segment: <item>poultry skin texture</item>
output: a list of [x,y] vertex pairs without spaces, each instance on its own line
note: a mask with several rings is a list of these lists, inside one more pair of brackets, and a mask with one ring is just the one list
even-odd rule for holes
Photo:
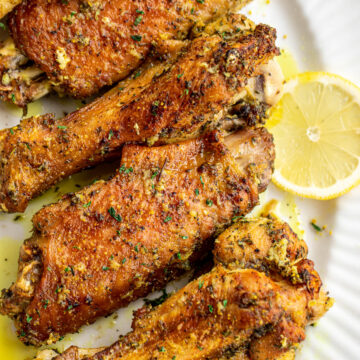
[[75,0],[60,1],[56,0],[25,0],[10,14],[8,23],[11,34],[17,48],[40,69],[53,84],[64,92],[76,98],[84,98],[96,93],[102,88],[123,79],[139,66],[149,54],[151,48],[160,42],[171,39],[184,40],[187,36],[196,22],[205,23],[230,11],[237,11],[249,1],[245,0],[209,0],[205,3],[201,1],[167,0],[144,0],[140,1],[120,0],[99,0],[94,2]]
[[[18,126],[0,131],[0,210],[7,212],[15,212],[24,211],[29,201],[63,178],[83,169],[118,156],[124,143],[129,142],[146,143],[150,145],[183,140],[196,137],[204,131],[219,126],[222,117],[236,102],[247,97],[246,82],[252,77],[256,76],[261,66],[278,53],[275,43],[275,30],[265,25],[260,25],[241,31],[234,31],[227,40],[217,35],[202,36],[194,39],[183,51],[174,64],[161,64],[157,66],[147,66],[143,73],[128,80],[91,104],[59,120],[55,120],[52,115],[40,116],[23,120]],[[239,15],[233,15],[230,19],[232,26],[247,20]]]
[[113,178],[107,182],[99,181],[77,193],[66,196],[58,203],[44,207],[33,217],[34,233],[21,247],[17,282],[8,290],[4,290],[0,303],[0,312],[14,318],[20,340],[37,345],[57,340],[61,335],[78,330],[81,325],[92,322],[98,317],[106,315],[138,298],[146,295],[155,289],[163,288],[166,283],[183,273],[209,252],[213,236],[231,223],[233,217],[246,214],[257,204],[259,192],[265,190],[272,173],[274,157],[273,137],[263,128],[242,130],[227,137],[231,139],[231,148],[227,147],[218,132],[214,132],[200,139],[188,140],[182,143],[150,148],[133,145],[126,146],[123,151],[121,167]]
[[[332,301],[322,289],[322,282],[311,261],[307,259],[307,245],[295,235],[287,224],[273,218],[255,218],[240,221],[225,231],[216,241],[216,246],[214,250],[215,266],[210,272],[191,282],[157,307],[145,306],[135,313],[131,332],[106,349],[80,349],[73,346],[60,355],[48,351],[40,352],[36,360],[75,360],[86,359],[90,360],[161,359],[194,360],[198,359],[277,360],[293,359],[298,346],[305,338],[305,327],[321,317],[332,306]],[[298,275],[295,282],[292,275],[294,266]]]

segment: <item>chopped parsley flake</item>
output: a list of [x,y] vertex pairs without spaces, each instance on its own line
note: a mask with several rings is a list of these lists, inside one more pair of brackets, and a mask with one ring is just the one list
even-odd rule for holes
[[182,239],[188,239],[188,236],[181,236]]
[[118,172],[119,171],[120,173],[123,172],[126,174],[130,173],[130,172],[132,173],[133,172],[133,168],[131,167],[127,168],[125,167],[127,166],[123,165],[119,168]]
[[185,74],[182,73],[180,74],[178,74],[177,77],[179,79]]
[[74,274],[75,276],[75,274],[74,270],[72,266],[67,266],[64,270],[66,273],[71,272],[73,276]]
[[49,302],[49,300],[47,299],[43,301],[44,305],[43,306],[44,309],[47,309]]
[[140,70],[136,72],[133,77],[135,79],[141,75],[141,71]]
[[110,268],[107,266],[103,266],[102,269],[104,271],[108,271]]
[[213,306],[212,305],[208,305],[209,312],[212,313],[213,313]]
[[199,282],[199,286],[198,286],[200,290],[204,284],[204,281],[200,280]]
[[58,127],[58,129],[67,129],[67,126],[64,126],[60,125],[56,127]]
[[165,224],[166,223],[172,220],[172,217],[171,216],[167,216],[164,220]]
[[14,132],[12,128],[10,130],[10,134],[13,135],[14,135]]
[[204,4],[205,0],[196,0],[198,3],[203,4]]
[[151,179],[153,180],[159,173],[159,171],[157,170],[151,175]]
[[123,265],[126,261],[126,258],[123,258],[122,263]]
[[204,187],[204,182],[202,176],[200,176],[200,181],[203,187]]
[[187,96],[189,93],[189,89],[184,89],[184,92]]
[[112,207],[111,206],[108,210],[108,212],[112,218],[113,217],[116,221],[120,222],[122,221],[122,217],[118,214],[116,212],[114,208]]
[[209,199],[208,200],[207,198],[206,203],[210,208],[213,204],[213,201]]
[[181,253],[179,253],[181,252],[177,253],[177,258],[181,260]]
[[26,317],[26,322],[29,323],[31,322],[32,318],[32,317],[27,314]]
[[82,206],[85,208],[87,208],[91,205],[91,201],[90,201]]
[[223,306],[226,307],[228,302],[226,299],[224,300],[223,301]]
[[318,232],[322,232],[320,231],[324,230],[312,221],[311,223],[310,223],[314,230]]
[[142,20],[142,16],[141,15],[139,16],[135,19],[134,24],[136,26],[138,26]]
[[113,137],[114,133],[113,134],[113,130],[111,130],[109,131],[108,140],[109,140]]
[[196,196],[200,195],[199,194],[199,189],[196,188],[195,191]]
[[131,35],[131,37],[133,40],[138,42],[142,40],[142,36],[140,35]]
[[243,216],[236,216],[232,217],[232,222],[234,222],[238,220],[239,219],[243,218]]
[[138,246],[137,244],[134,248],[136,252],[139,252]]
[[5,29],[6,27],[4,23],[0,22],[0,27],[1,29]]
[[16,101],[16,97],[14,93],[11,94],[11,99],[14,104]]
[[166,350],[164,346],[163,346],[158,350],[161,352],[165,352]]
[[143,11],[139,9],[137,9],[136,12],[140,14],[144,14],[144,11]]

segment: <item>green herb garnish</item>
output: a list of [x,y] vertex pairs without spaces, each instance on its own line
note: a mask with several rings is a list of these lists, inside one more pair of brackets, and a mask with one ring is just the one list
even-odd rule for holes
[[82,206],[85,208],[87,208],[91,205],[91,201],[90,201]]
[[318,232],[321,232],[323,229],[313,222],[310,223],[314,230]]
[[142,40],[142,36],[140,35],[131,35],[131,37],[134,41],[138,42]]
[[141,15],[137,17],[134,22],[134,25],[137,26],[141,23],[142,19],[142,16]]
[[207,198],[206,203],[210,208],[213,204],[213,201],[209,199],[208,200]]
[[122,217],[118,214],[116,212],[114,208],[112,207],[111,206],[108,210],[108,212],[112,218],[113,217],[116,221],[120,222],[122,221]]

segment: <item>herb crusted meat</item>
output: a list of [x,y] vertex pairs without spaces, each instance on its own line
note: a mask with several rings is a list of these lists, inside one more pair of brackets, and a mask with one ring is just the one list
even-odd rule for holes
[[[74,346],[59,355],[51,351],[40,352],[36,360],[134,360],[166,359],[187,360],[207,359],[258,360],[287,360],[294,359],[296,349],[305,338],[305,327],[317,320],[331,307],[332,301],[322,288],[321,280],[311,261],[307,259],[307,245],[295,235],[287,224],[272,218],[245,218],[232,226],[218,237],[214,251],[215,265],[212,270],[191,282],[156,308],[146,306],[135,313],[131,332],[120,338],[117,342],[105,349],[80,349]],[[281,262],[273,261],[277,254],[281,258]]]
[[259,192],[264,190],[269,182],[273,168],[274,152],[272,137],[264,128],[242,130],[223,140],[216,131],[200,139],[188,140],[182,143],[150,148],[133,145],[126,146],[123,151],[121,167],[111,180],[98,182],[77,193],[66,196],[59,202],[42,208],[33,218],[34,234],[21,247],[17,282],[9,289],[4,290],[0,305],[1,312],[14,318],[21,341],[38,345],[43,343],[56,341],[61,335],[78,330],[80,326],[94,321],[97,317],[106,315],[155,289],[162,288],[169,281],[191,268],[193,264],[207,254],[211,246],[213,236],[239,216],[246,214],[257,204]]
[[124,78],[141,64],[148,55],[151,48],[166,40],[184,40],[196,22],[205,23],[230,11],[235,11],[248,2],[247,0],[210,0],[204,1],[164,0],[100,0],[92,1],[70,0],[63,1],[53,0],[25,0],[13,11],[9,18],[9,28],[16,47],[40,68],[55,87],[76,98],[83,98],[96,93],[105,85],[111,85]]
[[[140,75],[129,79],[122,84],[92,103],[62,119],[56,120],[51,114],[23,120],[18,126],[0,131],[0,210],[7,212],[24,211],[29,201],[62,179],[80,170],[118,156],[124,143],[129,142],[145,143],[149,144],[173,142],[197,136],[205,130],[217,126],[225,113],[238,101],[250,97],[246,87],[250,80],[260,74],[262,66],[270,61],[278,52],[275,42],[275,30],[265,25],[252,26],[241,15],[230,18],[234,31],[224,38],[218,35],[204,35],[196,38],[187,45],[174,63],[148,64]],[[248,24],[241,30],[236,24]]]

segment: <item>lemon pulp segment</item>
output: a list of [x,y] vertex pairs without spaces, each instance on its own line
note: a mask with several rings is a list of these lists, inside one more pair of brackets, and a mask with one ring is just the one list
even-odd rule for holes
[[360,182],[360,89],[348,81],[338,76],[325,73],[304,73],[291,78],[285,86],[283,97],[272,112],[267,126],[274,136],[276,151],[274,181],[277,185],[286,190],[302,196],[320,199],[327,199],[336,197],[344,193]]

